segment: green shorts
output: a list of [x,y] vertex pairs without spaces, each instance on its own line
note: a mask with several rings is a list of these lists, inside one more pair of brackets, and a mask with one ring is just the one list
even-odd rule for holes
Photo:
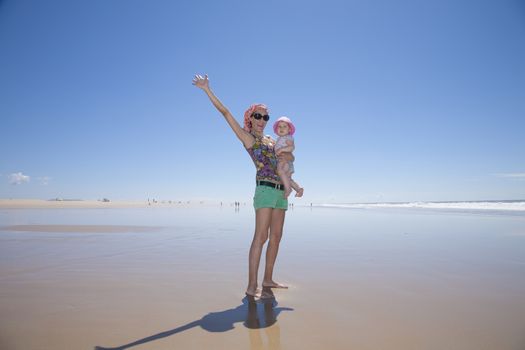
[[259,185],[256,188],[253,202],[255,210],[262,208],[270,208],[281,209],[288,210],[288,200],[283,197],[284,191],[273,188],[272,187]]

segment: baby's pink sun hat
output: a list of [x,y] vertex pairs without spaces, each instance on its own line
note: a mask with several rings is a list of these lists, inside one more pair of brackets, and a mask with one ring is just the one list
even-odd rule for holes
[[286,122],[289,126],[290,132],[289,130],[289,135],[293,135],[295,132],[295,127],[291,120],[288,117],[284,116],[283,116],[276,120],[276,121],[273,125],[273,129],[275,134],[277,134],[278,126],[279,122],[284,121],[282,122]]

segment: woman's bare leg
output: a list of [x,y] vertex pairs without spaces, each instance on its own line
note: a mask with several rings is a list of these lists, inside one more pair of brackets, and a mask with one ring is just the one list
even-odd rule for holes
[[288,162],[283,161],[283,162],[280,161],[277,166],[277,172],[285,188],[283,196],[285,198],[287,198],[290,194],[292,190],[290,179],[289,167]]
[[253,296],[255,296],[257,292],[257,277],[259,264],[263,245],[267,241],[269,233],[270,223],[272,219],[272,208],[260,208],[256,210],[256,227],[249,254],[249,279],[246,294]]
[[270,226],[270,232],[269,241],[266,253],[266,260],[265,271],[262,285],[265,287],[282,288],[288,288],[287,286],[278,283],[273,280],[273,271],[282,235],[285,216],[286,211],[282,209],[273,209]]

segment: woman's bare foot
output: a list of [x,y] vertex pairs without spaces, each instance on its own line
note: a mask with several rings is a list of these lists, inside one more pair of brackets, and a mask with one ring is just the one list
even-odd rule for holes
[[286,289],[289,287],[283,284],[272,281],[263,281],[262,285],[264,289],[265,288],[277,288]]
[[260,297],[260,299],[268,299],[275,298],[275,296],[273,292],[270,287],[263,287],[262,290]]
[[245,293],[246,295],[250,297],[259,298],[261,295],[261,291],[259,289],[255,288],[248,288]]
[[297,191],[296,192],[295,197],[302,197],[303,195],[304,190],[305,189],[301,188]]

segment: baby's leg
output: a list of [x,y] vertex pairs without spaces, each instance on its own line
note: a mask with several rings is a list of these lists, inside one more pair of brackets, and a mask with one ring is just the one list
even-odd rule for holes
[[290,182],[291,178],[289,173],[289,169],[288,162],[284,161],[285,162],[279,162],[277,168],[277,172],[285,188],[284,192],[283,197],[286,198],[288,197],[292,190],[291,184]]
[[291,186],[296,192],[295,198],[296,197],[302,197],[303,195],[304,189],[297,184],[294,180],[290,178]]

